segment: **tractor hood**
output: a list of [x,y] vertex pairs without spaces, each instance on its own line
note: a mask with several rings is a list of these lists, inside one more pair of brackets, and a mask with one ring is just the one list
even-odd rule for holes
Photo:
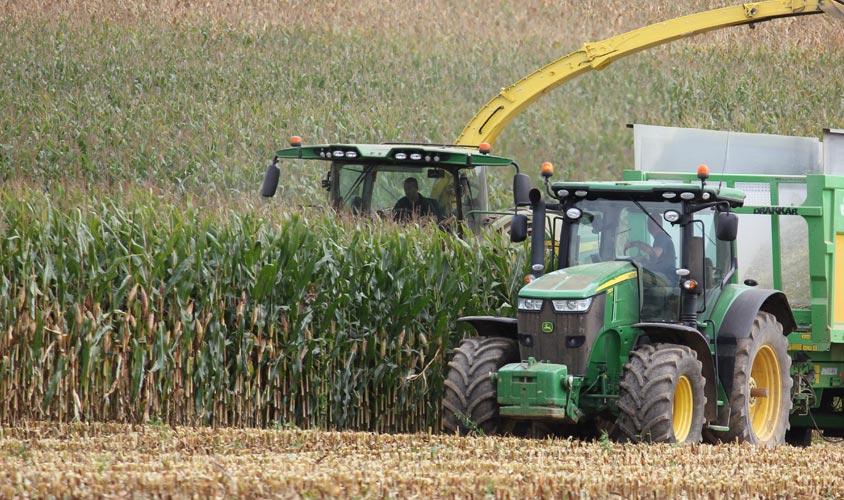
[[637,271],[634,265],[627,261],[613,261],[572,267],[555,271],[541,277],[524,286],[519,293],[519,297],[526,298],[540,298],[544,299],[559,298],[577,299],[591,297],[607,289],[616,283],[637,277]]

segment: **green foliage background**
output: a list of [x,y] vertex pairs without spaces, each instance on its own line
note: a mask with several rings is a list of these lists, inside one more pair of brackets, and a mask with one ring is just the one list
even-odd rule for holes
[[[266,202],[256,199],[265,164],[293,133],[310,142],[453,141],[475,112],[501,88],[577,47],[645,24],[720,5],[716,2],[632,3],[526,1],[470,3],[430,0],[399,7],[367,0],[348,2],[229,2],[222,6],[160,0],[116,4],[95,0],[52,3],[40,0],[24,5],[8,1],[0,10],[0,347],[2,421],[38,418],[264,425],[276,422],[299,426],[408,430],[437,428],[444,354],[463,333],[453,322],[461,314],[506,314],[523,267],[523,253],[492,237],[462,242],[427,228],[402,228],[341,220],[325,209],[319,181],[325,172],[295,162],[285,166],[282,198]],[[555,162],[558,179],[612,179],[633,163],[629,122],[819,137],[823,127],[844,128],[844,39],[840,25],[825,16],[810,16],[719,32],[638,54],[556,90],[526,111],[496,142],[494,153],[515,158],[538,184],[541,162]],[[493,205],[506,205],[509,180],[494,179]]]

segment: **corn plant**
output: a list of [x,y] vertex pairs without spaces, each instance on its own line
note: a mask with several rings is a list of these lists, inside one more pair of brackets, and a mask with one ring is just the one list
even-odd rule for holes
[[455,319],[460,315],[494,313],[509,302],[516,285],[509,272],[524,268],[523,250],[509,247],[497,237],[465,242],[433,228],[401,227],[364,221],[345,221],[332,215],[298,212],[266,220],[259,210],[242,214],[204,215],[194,208],[159,205],[152,199],[125,205],[92,199],[73,210],[61,210],[50,197],[27,192],[19,199],[3,199],[0,316],[3,332],[0,354],[4,376],[0,384],[4,421],[32,419],[192,423],[257,426],[278,422],[304,427],[373,429],[411,431],[437,428],[444,355],[463,333],[456,330]]

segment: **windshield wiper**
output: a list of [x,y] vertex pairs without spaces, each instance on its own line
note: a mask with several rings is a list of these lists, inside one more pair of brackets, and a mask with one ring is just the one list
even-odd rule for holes
[[631,197],[630,199],[642,212],[646,214],[649,219],[654,222],[657,227],[671,240],[671,235],[663,228],[662,223],[652,216],[636,199]]

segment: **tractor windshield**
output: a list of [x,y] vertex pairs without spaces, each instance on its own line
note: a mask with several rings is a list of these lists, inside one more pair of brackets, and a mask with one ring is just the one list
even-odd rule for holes
[[665,221],[663,215],[668,210],[684,212],[679,203],[653,202],[637,202],[625,200],[597,199],[579,201],[573,206],[581,210],[581,216],[575,221],[570,220],[562,227],[562,231],[568,231],[567,265],[572,266],[620,260],[631,260],[641,269],[642,291],[643,295],[641,315],[643,321],[678,321],[680,289],[676,270],[683,266],[683,252],[685,251],[691,277],[698,281],[704,289],[703,299],[698,303],[699,313],[707,309],[707,303],[712,303],[730,269],[733,249],[729,243],[715,238],[715,208],[707,208],[696,212],[691,222],[691,241],[683,243],[683,226]]
[[677,321],[679,314],[679,300],[680,292],[676,270],[680,265],[681,227],[664,221],[663,214],[665,210],[678,208],[676,204],[670,205],[663,202],[637,202],[626,200],[581,200],[576,205],[582,212],[581,218],[569,226],[568,266],[622,260],[629,260],[636,263],[641,272],[643,298],[641,315],[643,320],[656,321]]
[[645,202],[637,204],[631,201],[598,199],[581,201],[575,206],[583,212],[577,223],[571,225],[571,235],[568,256],[569,265],[575,265],[620,260],[635,260],[653,271],[661,274],[669,281],[676,280],[675,271],[678,267],[677,254],[679,256],[680,228],[663,221],[663,212],[668,209],[677,209],[664,203]]
[[[485,210],[485,171],[481,167],[457,170],[429,167],[410,167],[372,163],[367,164],[333,163],[331,191],[333,204],[339,210],[359,215],[375,215],[399,219],[397,211],[406,204],[407,192],[404,185],[411,183],[418,194],[425,208],[424,214],[435,218],[439,221],[459,218],[458,202],[462,208],[463,218],[471,222],[472,210]],[[461,196],[456,195],[458,178],[461,185]]]

